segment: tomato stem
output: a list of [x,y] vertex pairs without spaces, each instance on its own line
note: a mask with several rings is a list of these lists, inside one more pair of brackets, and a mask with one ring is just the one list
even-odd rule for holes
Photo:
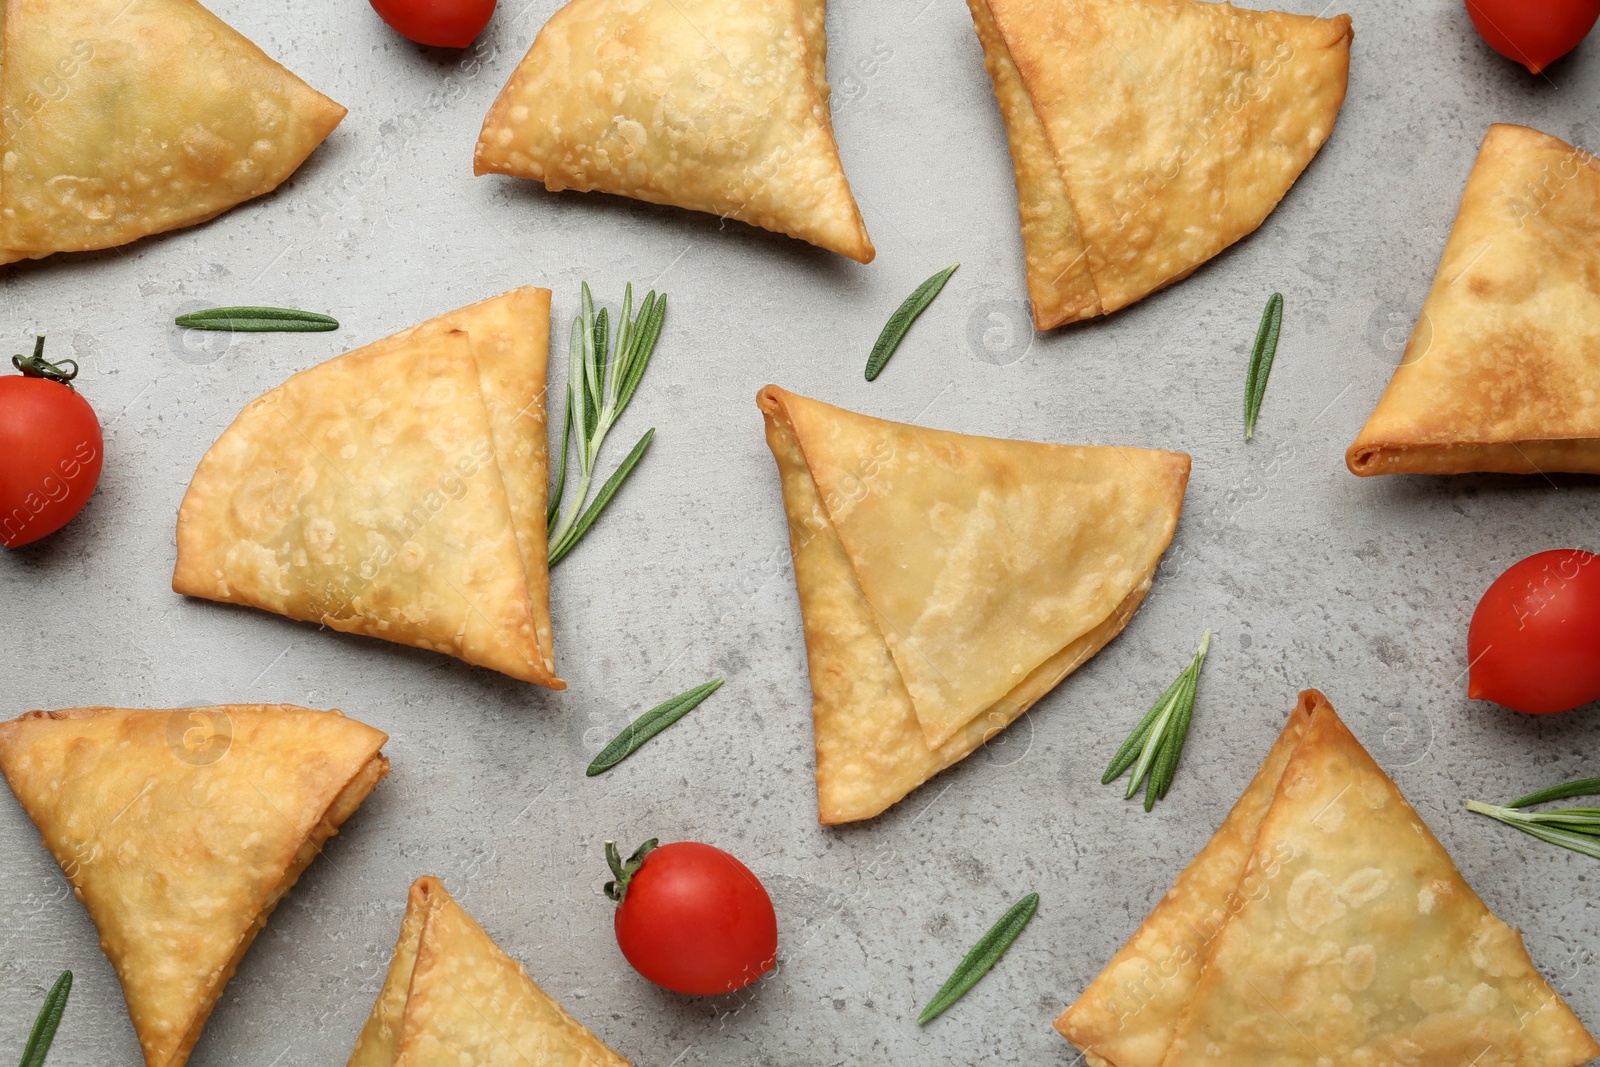
[[614,880],[606,882],[603,888],[605,895],[620,906],[624,901],[630,881],[642,865],[646,856],[659,845],[659,840],[652,838],[641,845],[627,860],[623,861],[614,841],[609,840],[605,841],[605,851],[608,864],[614,876]]
[[43,378],[71,388],[71,382],[79,373],[79,366],[75,360],[67,359],[58,364],[44,360],[43,353],[46,335],[36,335],[35,349],[31,356],[16,355],[12,356],[12,363],[25,377]]

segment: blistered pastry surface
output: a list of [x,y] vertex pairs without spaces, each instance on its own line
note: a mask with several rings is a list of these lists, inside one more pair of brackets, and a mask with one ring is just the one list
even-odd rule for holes
[[346,109],[314,90],[194,0],[12,0],[6,6],[0,92],[8,118],[0,130],[0,246],[13,258],[116,246],[146,235],[196,223],[272,190],[291,175],[342,119]]
[[822,0],[574,0],[551,18],[489,112],[476,151],[476,170],[539,179],[551,190],[601,191],[730,217],[807,241],[866,263],[874,254],[835,146],[828,103]]
[[242,952],[303,864],[302,847],[327,835],[318,831],[344,789],[377,759],[385,734],[341,715],[289,706],[239,705],[168,711],[91,708],[58,713],[36,713],[0,725],[0,769],[95,923],[103,949],[117,972],[148,1067],[181,1067]]

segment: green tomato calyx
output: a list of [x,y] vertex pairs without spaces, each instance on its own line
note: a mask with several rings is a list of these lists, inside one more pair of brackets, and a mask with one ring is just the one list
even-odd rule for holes
[[623,861],[614,841],[608,840],[604,843],[607,860],[615,880],[606,882],[602,890],[606,896],[620,906],[624,901],[630,881],[641,867],[647,855],[659,845],[658,839],[652,838],[641,845],[627,860]]
[[79,373],[79,366],[75,360],[67,359],[58,364],[45,360],[43,354],[45,335],[37,335],[34,352],[31,356],[13,355],[12,364],[27,377],[46,379],[71,388],[71,382]]

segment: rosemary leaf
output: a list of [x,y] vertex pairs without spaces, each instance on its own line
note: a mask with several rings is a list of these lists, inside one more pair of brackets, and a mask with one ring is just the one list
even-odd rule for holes
[[66,1006],[73,980],[72,972],[68,970],[60,975],[48,993],[34,1024],[24,1051],[19,1067],[43,1067]]
[[1593,837],[1551,827],[1535,825],[1520,825],[1516,827],[1542,841],[1600,860],[1600,841]]
[[1168,730],[1159,756],[1153,769],[1145,801],[1145,811],[1152,811],[1155,801],[1165,798],[1174,779],[1180,755],[1185,744],[1193,716],[1193,709],[1197,686],[1197,671],[1185,671],[1183,694],[1176,702],[1172,724]]
[[1146,789],[1144,805],[1147,812],[1169,792],[1191,726],[1200,672],[1209,648],[1211,632],[1207,630],[1190,662],[1141,720],[1113,758],[1102,780],[1102,784],[1110,784],[1131,768],[1130,780],[1124,799],[1131,799],[1143,784]]
[[562,435],[559,468],[558,473],[553,483],[554,487],[547,510],[547,530],[553,527],[559,512],[566,479],[568,448],[568,440],[571,434],[573,411],[571,396],[569,392],[566,402],[564,423]]
[[1537,792],[1521,798],[1504,806],[1510,808],[1519,809],[1546,802],[1582,796],[1600,795],[1600,777],[1576,781]]
[[[1162,748],[1175,711],[1185,689],[1181,685],[1173,697],[1169,698],[1143,744],[1140,755],[1132,770],[1125,799],[1130,799],[1144,782]],[[1185,677],[1180,674],[1180,681]]]
[[1591,836],[1600,836],[1600,810],[1592,809],[1562,809],[1550,812],[1531,813],[1527,817],[1528,823],[1566,829]]
[[586,435],[593,439],[603,412],[603,382],[605,375],[605,360],[607,356],[608,315],[606,309],[601,309],[593,321],[591,341],[586,345],[585,381],[588,389]]
[[1581,833],[1533,819],[1516,809],[1486,804],[1478,801],[1469,801],[1466,806],[1470,810],[1488,816],[1546,842],[1589,856],[1600,859],[1600,839],[1590,833]]
[[1115,755],[1102,778],[1102,784],[1109,784],[1123,774],[1136,760],[1151,729],[1173,696],[1183,684],[1184,677],[1181,673],[1146,714]]
[[587,768],[586,776],[596,776],[624,761],[652,738],[687,714],[723,685],[725,680],[717,678],[671,698],[635,719],[594,758]]
[[322,332],[339,329],[339,323],[330,316],[318,313],[271,307],[244,306],[208,309],[178,316],[174,321],[178,326],[203,330],[246,332]]
[[1283,310],[1283,295],[1275,292],[1267,302],[1253,347],[1247,375],[1244,407],[1246,439],[1252,438],[1274,360],[1280,335]]
[[652,427],[645,433],[623,461],[601,488],[591,505],[559,541],[551,543],[549,561],[552,566],[566,556],[592,525],[643,456],[652,441],[655,431]]
[[958,262],[933,275],[916,288],[892,315],[881,332],[873,348],[866,366],[865,377],[868,382],[875,381],[915,321],[933,301],[959,266]]
[[949,1008],[976,984],[996,963],[1017,938],[1036,912],[1039,904],[1039,894],[1030,893],[1012,906],[998,922],[975,944],[945,983],[919,1014],[917,1021],[919,1025],[926,1024]]
[[1546,842],[1596,858],[1600,858],[1600,808],[1572,808],[1541,812],[1532,812],[1525,809],[1535,804],[1581,796],[1600,795],[1600,779],[1590,778],[1556,786],[1530,794],[1504,806],[1497,806],[1474,800],[1466,802],[1468,809],[1488,816]]
[[[620,317],[613,332],[608,308],[597,311],[587,282],[582,284],[580,312],[573,320],[569,343],[566,416],[561,435],[561,456],[547,514],[550,565],[559,562],[583,536],[636,465],[653,437],[654,429],[645,434],[614,473],[604,483],[592,504],[588,502],[603,442],[629,404],[650,361],[664,321],[666,298],[651,291],[635,313],[631,283],[626,287]],[[569,493],[567,484],[569,446],[576,455],[576,486]]]
[[628,405],[651,358],[663,324],[666,307],[666,297],[651,293],[647,297],[639,313],[640,326],[633,335],[629,369],[622,381],[617,403],[619,411]]

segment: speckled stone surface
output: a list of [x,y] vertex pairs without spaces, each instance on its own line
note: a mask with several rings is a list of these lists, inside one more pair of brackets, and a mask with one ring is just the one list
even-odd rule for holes
[[[11,268],[0,280],[0,326],[19,352],[36,329],[84,366],[80,387],[104,418],[109,459],[97,497],[73,527],[35,548],[0,555],[0,689],[7,716],[34,708],[279,701],[340,708],[389,732],[393,771],[280,907],[227,990],[192,1060],[196,1067],[342,1065],[380,985],[412,878],[434,873],[543,987],[639,1065],[1072,1064],[1077,1057],[1050,1027],[1223,818],[1304,686],[1321,687],[1423,815],[1494,911],[1524,930],[1534,958],[1591,1026],[1600,1026],[1595,865],[1464,812],[1465,798],[1502,799],[1597,769],[1594,711],[1531,720],[1465,699],[1465,628],[1478,595],[1506,565],[1537,549],[1595,545],[1600,499],[1593,480],[1492,477],[1362,481],[1345,472],[1341,454],[1378,397],[1427,288],[1479,140],[1490,121],[1517,121],[1597,148],[1600,41],[1534,78],[1487,50],[1456,0],[1356,1],[1352,90],[1332,139],[1264,228],[1182,283],[1109,318],[1033,339],[1026,323],[1015,200],[1001,122],[960,0],[837,3],[828,23],[839,147],[880,256],[870,267],[710,217],[471,174],[472,147],[484,110],[558,0],[507,0],[477,47],[436,53],[400,41],[358,0],[216,1],[214,9],[352,113],[283,190],[203,226],[112,251]],[[174,514],[198,457],[245,403],[297,370],[437,313],[526,282],[551,287],[562,338],[583,278],[612,301],[628,279],[672,294],[668,331],[607,462],[653,425],[654,448],[607,516],[553,576],[557,661],[571,689],[556,695],[445,658],[171,594]],[[869,824],[825,831],[815,824],[804,650],[775,472],[753,396],[768,381],[878,416],[987,435],[1178,448],[1195,456],[1186,511],[1162,576],[1126,633],[992,744]],[[602,841],[705,839],[737,853],[764,879],[779,909],[782,969],[744,995],[699,1001],[654,990],[627,968],[611,935]],[[136,1064],[138,1047],[92,926],[16,803],[0,797],[0,1056],[17,1055],[44,990],[63,966],[78,977],[52,1065]],[[1210,626],[1217,631],[1184,764],[1168,801],[1149,816],[1097,781],[1106,758]],[[1043,905],[1012,953],[960,1005],[926,1028],[912,1020],[970,944],[1014,899],[1036,889]],[[174,313],[231,302],[281,304],[335,313],[339,333],[275,336],[178,335]],[[590,781],[583,765],[630,717],[716,674],[724,690],[620,769]],[[956,259],[963,265],[877,384],[862,382],[864,358],[889,311],[922,278]],[[1255,442],[1242,441],[1240,401],[1248,348],[1267,294],[1286,294],[1283,342]]]

